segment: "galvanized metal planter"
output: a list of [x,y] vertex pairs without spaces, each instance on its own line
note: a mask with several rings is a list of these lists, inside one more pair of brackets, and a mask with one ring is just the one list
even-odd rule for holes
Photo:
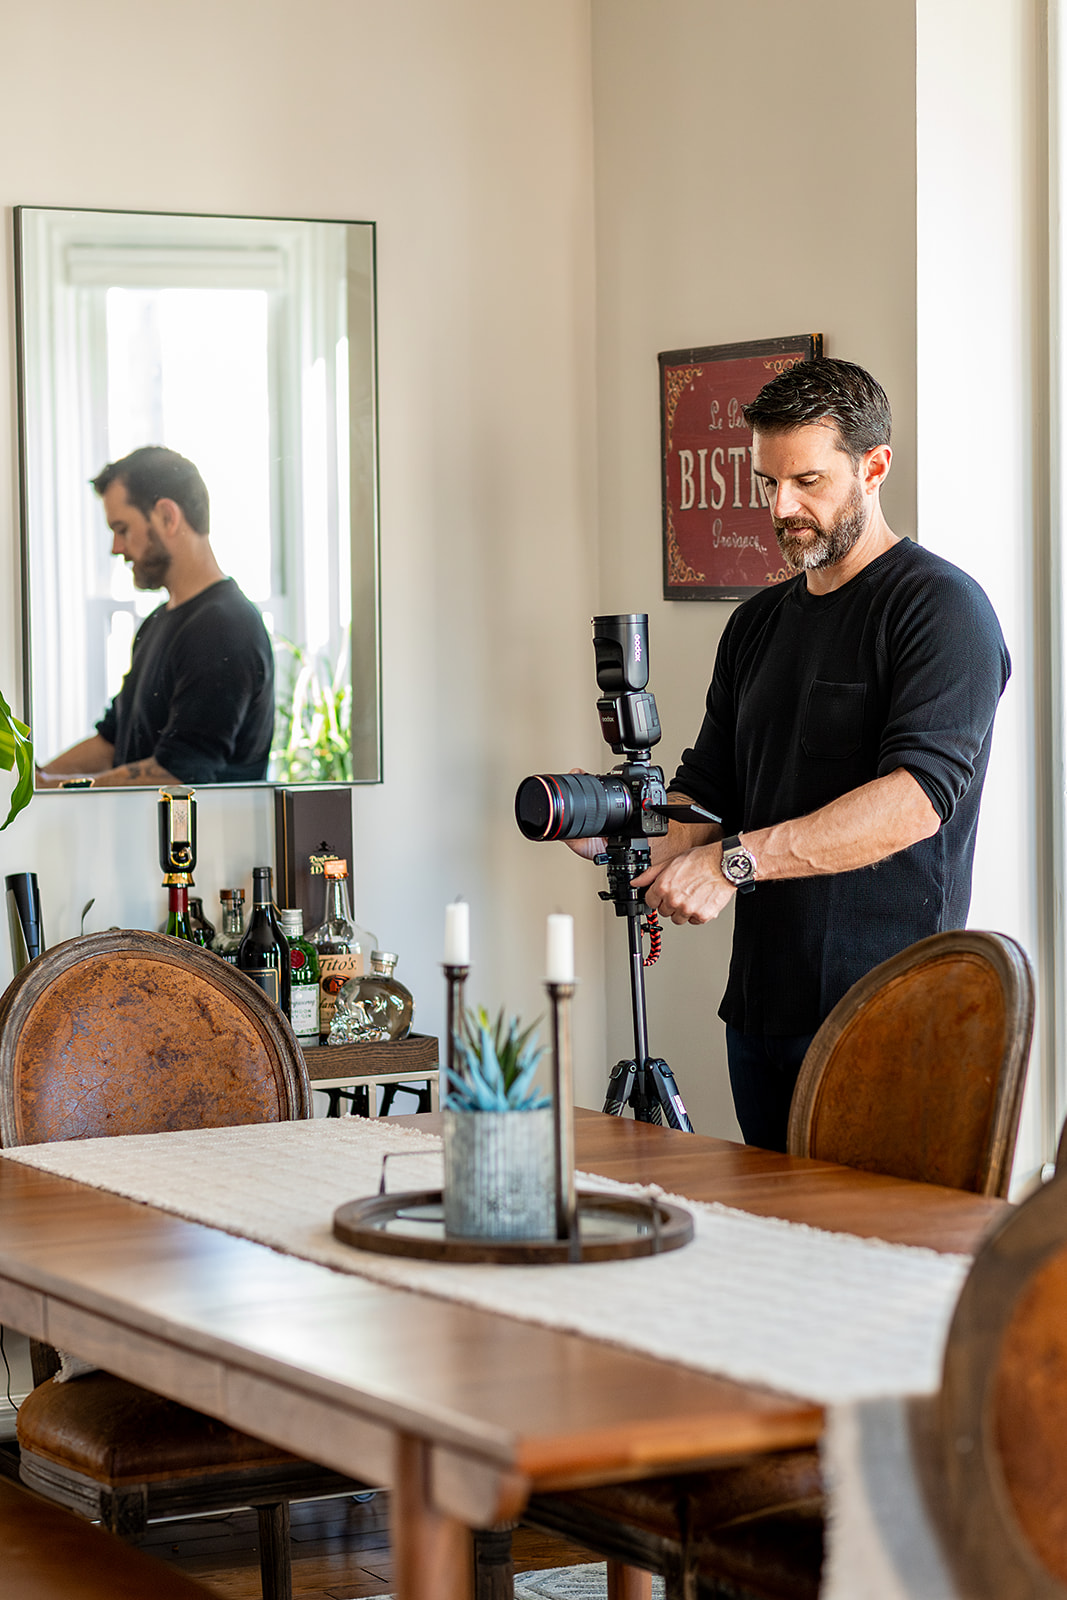
[[555,1235],[554,1128],[551,1106],[535,1110],[494,1112],[445,1110],[443,1114],[445,1175],[444,1210],[446,1235],[474,1239],[550,1239]]

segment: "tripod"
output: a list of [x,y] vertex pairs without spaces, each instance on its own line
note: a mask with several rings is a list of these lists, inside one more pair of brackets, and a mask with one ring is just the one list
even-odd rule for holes
[[599,896],[616,904],[616,914],[627,919],[635,1057],[617,1062],[610,1075],[603,1111],[621,1117],[628,1105],[632,1108],[635,1120],[694,1132],[672,1070],[664,1059],[649,1057],[648,1049],[641,919],[648,912],[640,892],[632,882],[650,865],[650,848],[644,837],[627,841],[610,841],[606,852],[595,860],[607,867],[609,888]]

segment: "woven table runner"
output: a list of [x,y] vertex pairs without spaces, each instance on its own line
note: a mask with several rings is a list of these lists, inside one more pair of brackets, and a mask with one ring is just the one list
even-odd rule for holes
[[[333,1211],[348,1201],[377,1193],[384,1154],[389,1153],[389,1191],[441,1187],[440,1139],[380,1120],[341,1118],[234,1128],[50,1143],[1,1152],[3,1157],[110,1191],[330,1268],[603,1341],[698,1370],[783,1390],[824,1404],[937,1389],[946,1331],[970,1258],[843,1235],[671,1195],[695,1217],[695,1239],[683,1249],[662,1256],[614,1262],[545,1266],[460,1265],[389,1257],[354,1249],[333,1239]],[[579,1189],[646,1193],[579,1173]]]

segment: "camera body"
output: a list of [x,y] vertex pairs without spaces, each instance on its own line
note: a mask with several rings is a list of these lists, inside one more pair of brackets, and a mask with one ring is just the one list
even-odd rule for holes
[[524,836],[533,840],[596,838],[637,839],[664,835],[668,828],[666,783],[662,769],[651,762],[649,752],[662,735],[654,694],[648,693],[648,614],[621,614],[592,619],[597,681],[602,694],[596,703],[602,734],[614,753],[626,758],[606,775],[544,774],[527,777],[519,787],[515,801],[516,820]]

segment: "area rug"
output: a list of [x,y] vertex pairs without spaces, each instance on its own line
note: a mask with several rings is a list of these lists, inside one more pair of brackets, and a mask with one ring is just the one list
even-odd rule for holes
[[[562,1600],[606,1600],[607,1594],[606,1564],[600,1563],[522,1573],[516,1577],[514,1592],[517,1600]],[[653,1600],[664,1600],[664,1580],[659,1577],[653,1577]],[[382,1595],[373,1600],[393,1600],[392,1595]]]

